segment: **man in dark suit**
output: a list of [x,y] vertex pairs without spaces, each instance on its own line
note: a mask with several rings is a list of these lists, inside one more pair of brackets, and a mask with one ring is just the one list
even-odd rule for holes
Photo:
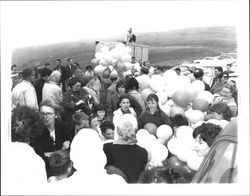
[[64,93],[66,90],[66,84],[68,79],[73,75],[74,71],[76,68],[75,63],[74,65],[74,60],[72,58],[68,58],[67,61],[68,62],[66,66],[62,66],[61,68],[62,76],[61,75],[62,89]]

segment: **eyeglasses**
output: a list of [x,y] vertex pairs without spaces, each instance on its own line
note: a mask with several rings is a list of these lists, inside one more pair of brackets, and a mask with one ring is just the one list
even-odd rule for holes
[[43,116],[47,116],[50,117],[56,113],[51,113],[47,112],[49,113],[41,112],[42,117]]

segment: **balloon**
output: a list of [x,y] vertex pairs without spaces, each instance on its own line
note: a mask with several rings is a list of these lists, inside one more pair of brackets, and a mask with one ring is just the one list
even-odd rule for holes
[[108,66],[108,62],[103,58],[99,60],[99,64],[104,66]]
[[96,52],[95,54],[95,58],[99,60],[103,58],[103,54],[100,52]]
[[108,46],[104,46],[106,45],[102,46],[103,47],[99,50],[103,53],[110,51],[109,50]]
[[196,172],[196,171],[193,170],[189,168],[187,164],[184,164],[180,169],[180,175],[184,177],[188,182],[191,182]]
[[176,139],[178,138],[175,137],[173,137],[168,141],[167,146],[168,150],[173,154],[176,155],[179,149],[178,149],[180,145],[180,141]]
[[131,54],[132,51],[130,47],[125,47],[124,52],[128,54]]
[[193,101],[192,108],[194,110],[199,110],[203,112],[207,111],[209,107],[209,104],[207,100],[201,99],[196,99]]
[[189,95],[190,102],[191,101],[192,101],[196,98],[197,98],[199,92],[204,91],[205,89],[205,85],[202,81],[198,80],[196,80],[192,82],[187,91],[188,91]]
[[168,97],[166,92],[164,91],[159,91],[155,94],[158,96],[159,100],[159,102],[163,105],[168,101]]
[[141,96],[144,101],[145,103],[146,101],[146,100],[149,94],[155,93],[152,89],[148,88],[144,89],[141,93]]
[[204,121],[199,121],[195,123],[193,127],[193,129],[194,129],[199,126],[201,126],[203,123],[207,123]]
[[99,65],[94,68],[94,73],[98,74],[99,76],[103,76],[102,75],[104,71],[107,67],[106,67],[102,65]]
[[158,75],[153,75],[150,80],[150,85],[151,89],[152,89],[157,92],[163,90],[164,88],[164,78],[162,76]]
[[121,71],[125,71],[126,70],[126,66],[123,62],[119,61],[118,61],[117,65],[117,69]]
[[164,79],[165,79],[165,83],[168,84],[169,84],[173,85],[173,81],[176,81],[178,76],[177,75],[177,74],[174,70],[170,69],[166,71],[165,71],[163,75]]
[[177,158],[176,156],[173,156],[171,157],[167,160],[169,164],[176,172],[180,174],[181,172],[181,167],[183,167],[184,163]]
[[144,129],[148,130],[150,134],[156,135],[157,126],[155,124],[151,123],[148,123],[144,125]]
[[164,104],[164,105],[159,104],[160,109],[169,116],[170,116],[171,105],[170,107],[168,104]]
[[190,111],[187,118],[191,124],[194,124],[199,121],[203,121],[204,119],[204,113],[199,110],[194,110]]
[[219,124],[222,128],[222,129],[226,127],[228,125],[229,121],[225,120],[219,120]]
[[198,94],[196,99],[203,99],[206,100],[210,105],[212,102],[214,97],[211,92],[207,91],[200,91]]
[[215,119],[210,119],[206,122],[211,123],[216,125],[220,125],[220,124],[219,120]]
[[128,54],[126,54],[121,57],[121,61],[126,62],[131,62],[131,56]]
[[174,117],[175,115],[180,114],[184,116],[185,116],[185,112],[183,108],[178,106],[172,106],[170,110],[170,117]]
[[164,88],[164,90],[167,94],[168,97],[172,98],[175,92],[178,90],[175,86],[174,84],[173,86],[173,82],[172,84],[166,84]]
[[188,157],[187,162],[188,167],[193,170],[196,171],[197,171],[199,167],[202,162],[204,157],[193,154],[193,155]]
[[142,129],[138,130],[136,134],[136,138],[139,140],[145,138],[143,137],[147,137],[150,133],[145,129]]
[[144,89],[149,88],[150,88],[150,83],[149,85],[150,77],[147,75],[143,74],[143,75],[136,77],[137,82],[138,80],[140,92],[142,92]]
[[98,65],[99,61],[99,60],[95,58],[91,60],[91,63],[95,65]]
[[181,145],[178,150],[176,155],[180,161],[185,162],[187,162],[188,157],[191,156],[192,150],[188,148],[184,145]]
[[193,129],[189,126],[183,125],[179,127],[178,127],[176,131],[176,136],[178,140],[182,141],[182,143],[189,144],[190,144],[190,140],[193,140],[193,135],[192,137],[193,131]]
[[164,161],[168,156],[168,150],[163,144],[155,142],[153,142],[150,147],[149,154],[150,152],[150,160],[159,161]]
[[187,108],[188,105],[190,101],[188,97],[188,95],[186,91],[179,91],[175,92],[172,99],[176,105],[177,105],[183,108]]
[[162,125],[158,127],[156,131],[156,135],[159,141],[163,144],[164,144],[164,143],[168,138],[172,136],[173,132],[172,128],[168,125]]

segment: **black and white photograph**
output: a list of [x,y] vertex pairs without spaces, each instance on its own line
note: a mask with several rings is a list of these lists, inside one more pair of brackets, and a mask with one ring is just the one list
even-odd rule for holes
[[1,194],[6,195],[249,195],[249,29],[249,0],[192,0],[138,1],[1,1],[1,173]]

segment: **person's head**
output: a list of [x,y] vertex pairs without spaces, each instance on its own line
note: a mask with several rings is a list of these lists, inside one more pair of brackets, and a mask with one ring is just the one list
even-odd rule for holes
[[79,68],[80,68],[80,64],[76,62],[75,61],[74,65]]
[[154,110],[159,109],[159,104],[158,106],[159,100],[159,99],[157,95],[153,93],[149,95],[148,96],[146,100],[147,101],[147,105],[150,111],[156,111]]
[[93,68],[91,65],[87,65],[89,66],[86,66],[85,70],[86,68],[86,71],[90,72],[94,69]]
[[211,123],[203,123],[203,124],[197,127],[193,130],[193,137],[196,141],[195,146],[195,148],[197,152],[200,156],[205,156],[208,152],[214,140],[220,132],[222,129],[222,127]]
[[17,66],[18,65],[14,64],[11,66],[11,71],[15,71]]
[[74,92],[80,91],[81,87],[82,89],[82,84],[80,79],[77,77],[73,77],[69,79],[68,84],[68,85],[72,90]]
[[103,72],[102,77],[105,78],[109,78],[110,76],[111,70],[108,68],[106,68]]
[[139,83],[138,82],[135,78],[131,77],[133,78],[129,78],[127,81],[127,85],[126,85],[129,91],[130,90],[138,90],[139,88]]
[[100,123],[99,123],[97,114],[94,113],[90,115],[89,118],[89,127],[95,130],[97,130],[97,128]]
[[178,67],[174,69],[176,70],[174,71],[178,74],[176,75],[180,75],[181,71],[182,70]]
[[137,143],[136,134],[135,135],[136,127],[134,127],[133,123],[128,120],[123,119],[125,120],[121,122],[123,123],[118,124],[117,129],[118,137],[123,140],[129,143]]
[[155,66],[154,68],[154,72],[155,74],[159,74],[163,72],[163,68],[160,66]]
[[47,79],[48,82],[55,82],[55,83],[59,84],[61,77],[61,72],[57,71],[53,71],[49,77]]
[[223,70],[224,69],[220,66],[216,66],[214,69],[214,72],[215,76],[220,78],[222,74]]
[[73,163],[70,159],[70,156],[68,151],[66,150],[60,150],[52,152],[50,156],[48,157],[48,161],[49,169],[51,176],[56,176],[60,179],[65,178],[72,174],[73,172]]
[[41,135],[43,131],[44,127],[41,116],[38,110],[30,108],[31,107],[25,106],[18,106],[12,111],[11,122],[11,138],[12,142],[18,142],[29,143],[33,141]]
[[76,67],[76,68],[73,73],[74,76],[79,77],[83,77],[83,73],[81,68],[80,67]]
[[123,80],[119,80],[116,85],[116,91],[120,94],[127,92],[126,91],[126,82]]
[[56,61],[56,65],[59,66],[61,65],[61,59],[57,59]]
[[175,115],[175,116],[171,118],[172,122],[172,126],[175,131],[176,131],[177,128],[184,125],[187,126],[189,125],[188,121],[186,117],[180,114],[179,114]]
[[45,68],[49,68],[50,67],[50,63],[45,63]]
[[207,113],[209,117],[209,119],[211,119],[224,120],[222,119],[229,121],[231,120],[232,116],[230,109],[227,105],[227,104],[220,102],[215,104],[214,104],[211,106],[209,108]]
[[110,121],[105,121],[101,123],[100,126],[100,127],[102,134],[106,140],[108,139],[112,139],[113,141],[114,137],[114,128],[115,130],[114,124]]
[[60,113],[62,109],[62,108],[59,102],[58,102],[54,99],[46,99],[40,103],[40,112],[42,116],[43,122],[45,126],[50,126],[54,124],[56,119],[56,118],[60,118]]
[[200,80],[202,80],[204,75],[204,73],[202,69],[200,68],[196,68],[193,74],[195,79]]
[[121,106],[121,110],[124,112],[130,111],[129,110],[129,108],[131,103],[129,95],[124,94],[119,97],[119,103],[118,101],[120,108]]
[[226,69],[229,73],[230,72],[232,67],[232,64],[227,64]]
[[166,183],[170,184],[177,183],[178,179],[181,178],[180,174],[179,174],[173,170],[175,169],[170,168],[160,167],[155,167],[149,170],[145,170],[141,173],[139,178],[138,183]]
[[25,81],[26,80],[30,82],[34,82],[35,78],[35,71],[34,70],[30,68],[25,68],[27,69],[23,69],[22,72],[22,77]]
[[131,59],[131,63],[136,63],[137,61],[135,56],[132,56]]
[[227,71],[223,71],[222,74],[222,76],[221,81],[225,83],[228,81],[229,77],[229,73]]
[[143,61],[143,66],[147,67],[148,69],[150,66],[150,61],[145,61],[144,63]]
[[40,73],[41,78],[45,79],[46,81],[47,79],[51,74],[53,72],[51,70],[47,68],[43,68]]
[[149,72],[149,68],[144,66],[142,66],[141,70],[141,74],[146,74],[146,76]]
[[75,125],[75,131],[76,133],[82,129],[84,128],[88,128],[89,126],[89,119],[88,115],[83,112],[75,112],[77,113],[73,114],[72,118]]
[[104,119],[106,115],[106,108],[103,104],[99,104],[95,106],[95,113],[97,114],[98,120],[102,120],[100,121],[104,120]]
[[221,91],[221,96],[226,99],[232,98],[232,96],[235,100],[236,102],[237,98],[237,90],[236,85],[235,85],[231,82],[227,82],[223,87]]
[[74,60],[72,58],[68,58],[67,60],[68,64],[74,65]]
[[131,33],[132,33],[132,28],[129,28],[128,32]]

